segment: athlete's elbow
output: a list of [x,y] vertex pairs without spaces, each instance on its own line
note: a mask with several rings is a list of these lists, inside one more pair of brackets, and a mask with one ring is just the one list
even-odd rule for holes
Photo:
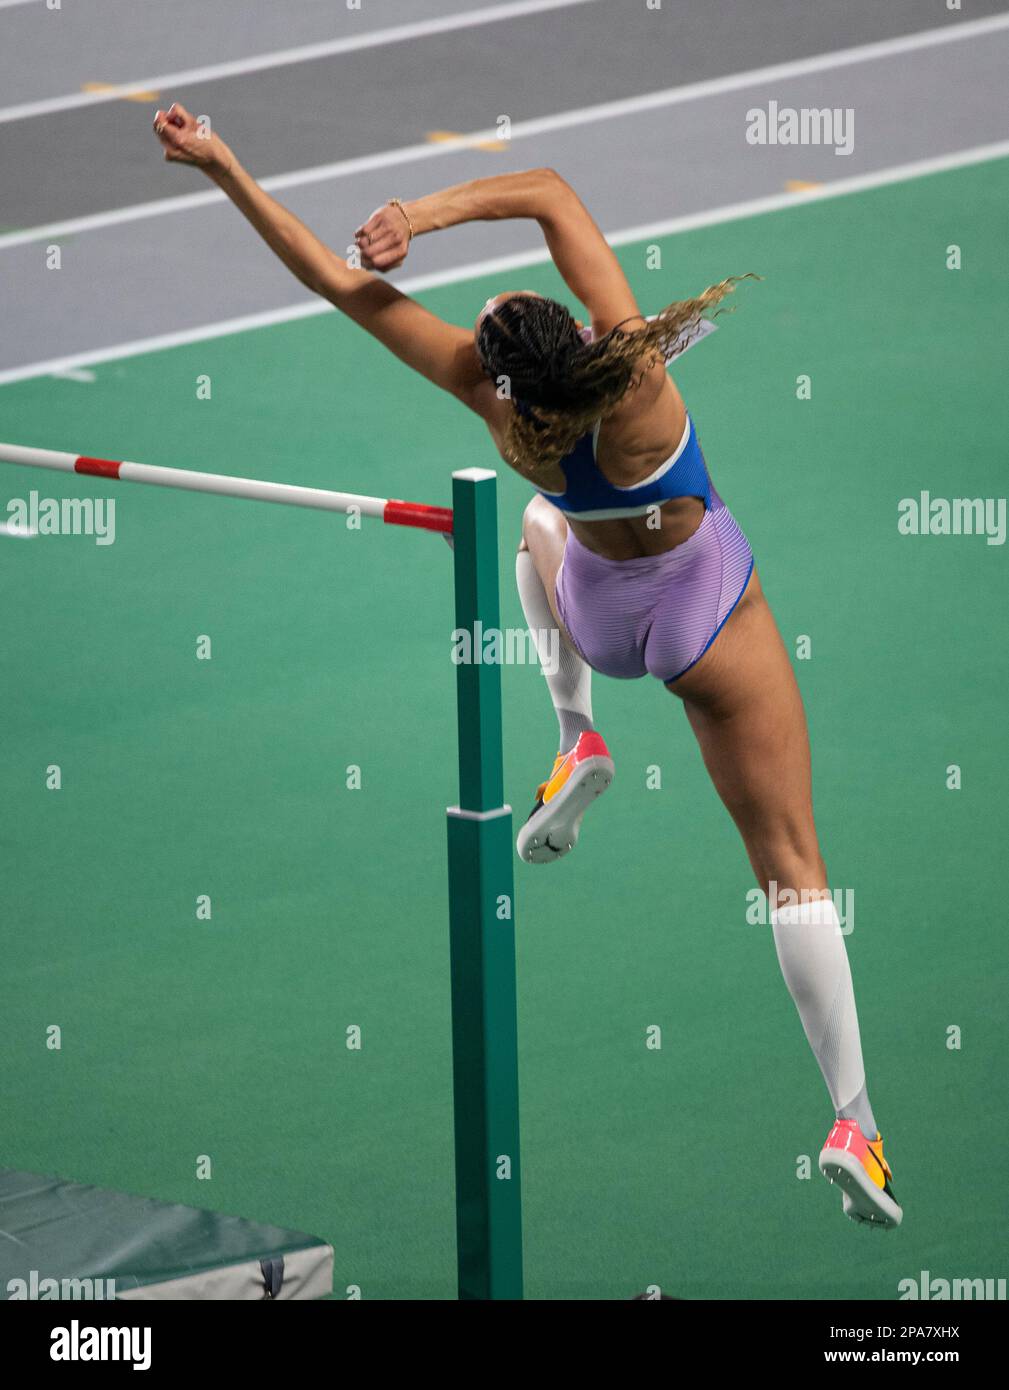
[[339,307],[352,287],[352,279],[345,262],[334,256],[333,263],[303,268],[305,272],[298,277],[311,292]]
[[533,171],[535,175],[541,182],[545,188],[552,192],[557,193],[565,191],[572,192],[571,187],[559,172],[551,167],[544,166]]
[[540,222],[546,225],[561,219],[581,205],[573,188],[559,172],[552,168],[545,167],[535,171],[539,184]]

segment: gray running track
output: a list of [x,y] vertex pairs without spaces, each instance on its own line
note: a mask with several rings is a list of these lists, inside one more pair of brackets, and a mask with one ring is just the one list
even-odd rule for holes
[[[502,112],[519,121],[1006,11],[1008,3],[971,3],[957,16],[938,0],[838,0],[813,6],[806,0],[664,0],[661,11],[647,10],[643,0],[598,0],[569,8],[165,92],[204,112],[259,177],[421,144],[431,130],[471,131],[491,126]],[[787,179],[831,180],[1005,139],[1001,96],[1009,60],[1009,29],[992,34],[517,140],[504,152],[462,151],[286,190],[280,197],[340,251],[359,220],[390,195],[415,196],[427,189],[505,169],[550,163],[570,178],[607,232],[783,191]],[[0,379],[49,361],[311,301],[227,204],[211,205],[60,237],[62,270],[45,270],[45,239],[0,250]],[[91,76],[120,81],[338,35],[348,29],[347,13],[326,29],[325,6],[287,0],[284,27],[254,4],[148,6],[147,0],[79,0],[92,13],[93,32],[74,31],[75,46],[42,72],[37,23],[63,18],[34,4],[0,11],[0,50],[17,75],[3,82],[0,106],[73,92]],[[120,101],[0,124],[0,228],[10,231],[209,188],[192,170],[166,167],[153,140],[148,105]],[[745,112],[773,97],[783,105],[854,108],[855,152],[847,159],[822,148],[754,147],[745,142]],[[519,223],[464,228],[417,244],[399,279],[538,247],[536,229]],[[476,5],[366,1],[354,20],[376,26],[481,8]],[[28,17],[37,28],[22,62],[6,41]],[[173,14],[178,26],[164,34],[149,16]],[[36,65],[35,86],[24,79],[31,62]]]

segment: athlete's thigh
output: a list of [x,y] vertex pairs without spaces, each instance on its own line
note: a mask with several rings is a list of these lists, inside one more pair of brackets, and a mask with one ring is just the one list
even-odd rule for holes
[[762,840],[784,838],[816,854],[812,812],[809,741],[804,709],[789,657],[755,572],[745,595],[706,655],[670,688],[682,700],[715,787],[740,828],[752,854]]
[[523,545],[530,553],[539,576],[544,586],[552,615],[560,628],[565,630],[557,610],[555,593],[557,576],[563,559],[568,527],[564,515],[541,496],[535,496],[525,508],[522,531]]

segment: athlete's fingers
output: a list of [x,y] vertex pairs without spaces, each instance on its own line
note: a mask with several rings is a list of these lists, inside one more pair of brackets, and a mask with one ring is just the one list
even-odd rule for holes
[[372,245],[384,244],[389,237],[393,238],[397,244],[406,245],[409,240],[409,230],[401,212],[395,208],[386,206],[376,211],[358,232],[359,237],[368,241]]
[[401,265],[405,259],[405,253],[394,248],[374,255],[365,250],[361,251],[361,263],[364,269],[385,273]]
[[402,247],[403,242],[395,233],[389,230],[384,230],[370,237],[364,236],[357,238],[357,243],[362,250],[373,256],[379,253]]
[[388,254],[384,256],[376,259],[372,264],[371,268],[381,273],[386,273],[397,268],[405,262],[405,256],[401,254]]
[[195,127],[196,119],[181,103],[173,102],[166,115],[167,120],[173,125],[182,129]]
[[402,260],[405,253],[402,248],[392,245],[380,249],[364,246],[359,248],[359,253],[366,268],[383,270]]
[[356,231],[355,235],[362,235],[372,236],[378,234],[385,222],[385,215],[388,211],[387,206],[383,205],[374,211],[365,222]]
[[360,248],[372,256],[399,246],[399,241],[391,231],[384,231],[372,236],[364,235],[356,239]]
[[161,144],[166,150],[166,154],[177,146],[181,138],[181,133],[175,125],[170,122],[166,112],[160,109],[155,114],[153,125],[154,131]]

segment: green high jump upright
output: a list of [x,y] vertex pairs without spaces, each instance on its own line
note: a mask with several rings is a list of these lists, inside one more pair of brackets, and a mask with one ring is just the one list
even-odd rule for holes
[[469,635],[454,650],[471,658],[457,663],[459,767],[459,805],[448,809],[448,833],[458,1285],[460,1299],[521,1299],[522,1267],[512,815],[503,798],[501,687],[499,663],[482,660],[484,635],[499,631],[498,559],[495,472],[470,468],[453,474],[453,516],[456,632]]

